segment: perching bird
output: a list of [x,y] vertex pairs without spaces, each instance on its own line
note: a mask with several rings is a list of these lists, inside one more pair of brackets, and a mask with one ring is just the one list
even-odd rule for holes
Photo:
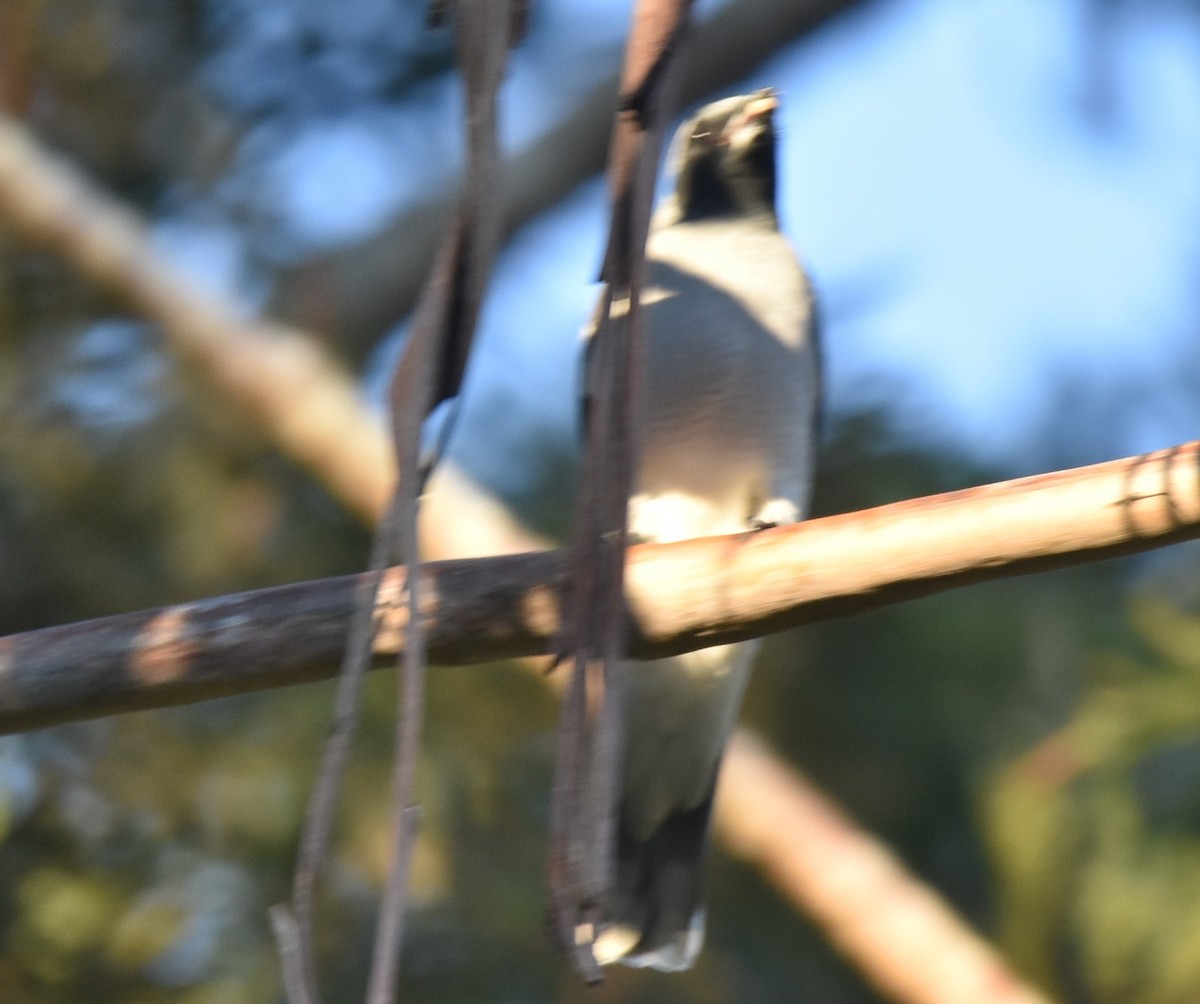
[[[665,542],[794,522],[804,517],[811,492],[816,448],[820,371],[813,295],[804,273],[777,225],[775,92],[764,90],[710,104],[681,127],[672,146],[676,189],[656,213],[647,246],[639,458],[629,510],[629,531],[634,540]],[[705,649],[632,667],[627,673],[626,743],[618,826],[617,878],[608,927],[594,945],[598,960],[672,971],[690,967],[704,939],[703,872],[713,795],[720,759],[736,718],[757,644],[753,641]]]

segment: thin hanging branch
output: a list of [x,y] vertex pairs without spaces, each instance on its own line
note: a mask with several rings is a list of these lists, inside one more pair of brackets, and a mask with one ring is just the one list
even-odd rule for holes
[[593,942],[602,930],[615,853],[615,812],[619,780],[624,692],[621,661],[625,655],[624,554],[627,544],[627,510],[637,449],[636,389],[639,383],[639,298],[644,278],[644,251],[662,148],[673,116],[681,70],[678,51],[688,25],[691,0],[640,0],[635,11],[626,51],[609,166],[612,215],[601,277],[605,284],[597,314],[585,381],[586,406],[584,468],[573,533],[569,575],[572,588],[561,644],[562,656],[572,664],[572,676],[563,710],[556,763],[548,873],[550,925],[585,979],[595,982],[603,975],[593,955]]
[[397,736],[393,770],[393,844],[387,882],[380,903],[367,997],[369,1004],[390,1004],[394,1000],[407,910],[408,872],[419,816],[415,803],[415,779],[423,714],[426,653],[422,571],[418,540],[418,514],[426,477],[455,422],[453,413],[432,457],[421,458],[422,424],[433,408],[459,394],[501,227],[501,209],[495,194],[499,164],[496,99],[510,47],[525,23],[525,6],[490,0],[455,0],[454,4],[436,3],[430,7],[430,21],[441,20],[448,5],[454,7],[459,65],[466,82],[468,150],[466,185],[459,219],[447,237],[414,320],[406,350],[395,371],[390,392],[394,439],[401,479],[398,493],[401,529],[400,552],[406,560],[407,641],[401,656],[403,675],[397,712]]
[[429,11],[430,23],[439,24],[453,6],[459,66],[466,83],[467,161],[466,182],[459,217],[447,235],[419,305],[403,356],[397,364],[389,393],[400,482],[397,493],[399,528],[396,551],[408,562],[403,593],[407,610],[406,643],[401,651],[402,683],[398,693],[397,730],[393,769],[393,842],[386,884],[380,901],[367,992],[368,1004],[391,1004],[395,997],[407,912],[408,873],[419,820],[415,799],[415,782],[423,715],[426,654],[422,565],[418,541],[418,516],[426,479],[453,427],[456,408],[430,456],[422,458],[422,424],[436,406],[459,395],[501,228],[501,207],[495,195],[499,170],[497,96],[511,46],[525,27],[526,4],[483,0],[432,3]]
[[352,603],[352,614],[345,637],[334,705],[333,723],[315,775],[313,789],[306,808],[294,872],[291,904],[271,907],[270,916],[279,949],[284,986],[289,1004],[319,1004],[314,947],[315,889],[327,859],[336,804],[360,715],[364,676],[372,661],[378,600],[398,513],[394,503],[373,538],[368,572],[357,578]]
[[313,900],[316,882],[327,856],[335,804],[361,711],[362,681],[370,663],[376,625],[374,615],[385,565],[398,556],[407,562],[399,591],[406,614],[406,644],[396,652],[401,668],[393,768],[393,839],[386,883],[380,900],[366,998],[369,1004],[390,1004],[395,998],[407,908],[408,871],[419,819],[414,790],[423,714],[426,659],[421,558],[418,545],[418,518],[425,481],[450,433],[446,432],[429,456],[422,457],[422,423],[437,405],[457,397],[465,374],[475,327],[500,233],[501,212],[493,193],[499,161],[496,98],[510,46],[525,22],[526,6],[485,0],[460,0],[430,5],[430,24],[439,25],[453,6],[460,68],[466,80],[468,149],[467,176],[459,216],[444,239],[419,302],[404,350],[395,368],[389,393],[398,483],[388,516],[376,532],[370,572],[363,580],[340,677],[333,730],[326,745],[308,809],[296,868],[292,908],[274,907],[271,918],[280,943],[285,987],[291,1004],[319,1004],[313,959]]

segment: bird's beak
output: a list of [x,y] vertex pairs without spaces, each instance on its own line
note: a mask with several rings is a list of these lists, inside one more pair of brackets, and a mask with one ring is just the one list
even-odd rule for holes
[[768,88],[757,93],[754,99],[747,103],[743,111],[743,120],[748,123],[770,115],[778,108],[779,102],[777,93],[774,89]]
[[772,89],[768,88],[757,92],[727,124],[721,135],[719,143],[734,149],[749,147],[770,128],[771,117],[779,105],[778,93]]

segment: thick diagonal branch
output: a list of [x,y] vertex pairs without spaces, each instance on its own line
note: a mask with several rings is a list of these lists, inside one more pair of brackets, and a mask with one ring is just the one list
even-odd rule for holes
[[731,854],[756,862],[768,862],[767,871],[773,883],[818,922],[831,940],[889,1000],[927,1004],[1050,1004],[1049,999],[1016,978],[992,946],[967,930],[943,899],[933,890],[914,878],[886,845],[857,826],[838,806],[796,771],[779,763],[761,744],[743,733],[735,737],[718,789],[717,831]]
[[362,400],[352,377],[308,334],[275,321],[247,319],[233,304],[202,289],[163,258],[151,241],[146,225],[132,210],[89,181],[67,161],[52,154],[18,122],[0,114],[0,220],[57,253],[82,276],[122,298],[139,315],[155,323],[172,350],[276,442],[282,451],[314,474],[348,509],[363,519],[374,521],[384,511],[396,473],[387,435]]

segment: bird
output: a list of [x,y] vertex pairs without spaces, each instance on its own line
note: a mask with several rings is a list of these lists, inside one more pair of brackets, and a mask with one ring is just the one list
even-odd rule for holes
[[[776,201],[776,91],[767,89],[710,103],[684,122],[672,140],[670,159],[675,184],[654,213],[646,248],[638,455],[627,517],[631,542],[664,542],[749,531],[796,522],[806,516],[814,477],[820,406],[821,367],[814,292],[780,227]],[[702,946],[704,931],[703,879],[715,785],[722,755],[735,723],[758,643],[753,639],[643,663],[626,671],[625,741],[616,829],[616,868],[605,927],[592,948],[598,961],[673,971],[690,968]]]

